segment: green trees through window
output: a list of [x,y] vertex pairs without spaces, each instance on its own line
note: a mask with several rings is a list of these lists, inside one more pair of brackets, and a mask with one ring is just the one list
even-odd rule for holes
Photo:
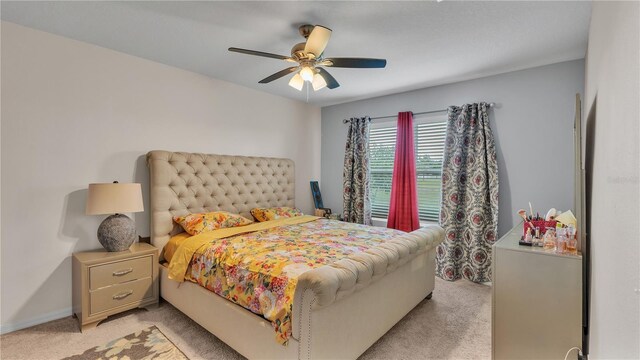
[[[441,183],[442,161],[446,131],[446,118],[441,116],[436,118],[422,119],[418,118],[414,119],[414,142],[416,153],[416,163],[419,212],[420,220],[438,222],[441,198]],[[370,130],[370,187],[372,207],[372,216],[386,219],[388,215],[396,140],[396,123],[373,124]]]

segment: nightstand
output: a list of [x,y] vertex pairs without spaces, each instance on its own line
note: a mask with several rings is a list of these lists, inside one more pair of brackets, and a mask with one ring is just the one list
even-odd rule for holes
[[138,307],[157,305],[159,300],[158,273],[158,249],[146,243],[134,243],[129,249],[121,252],[108,252],[104,249],[92,251],[74,253],[72,266],[73,278],[73,312],[77,317],[82,331],[94,328],[101,321],[112,315]]

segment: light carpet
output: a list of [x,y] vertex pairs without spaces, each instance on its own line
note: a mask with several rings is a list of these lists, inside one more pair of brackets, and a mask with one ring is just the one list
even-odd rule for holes
[[[436,287],[431,300],[424,300],[362,355],[359,359],[487,359],[491,357],[491,286],[471,283],[465,280],[447,282],[436,278]],[[5,359],[59,359],[83,352],[88,348],[99,345],[150,326],[157,326],[189,359],[243,359],[242,356],[165,301],[159,307],[150,310],[138,309],[114,316],[104,321],[96,328],[80,334],[76,318],[68,317],[0,336],[0,358]]]

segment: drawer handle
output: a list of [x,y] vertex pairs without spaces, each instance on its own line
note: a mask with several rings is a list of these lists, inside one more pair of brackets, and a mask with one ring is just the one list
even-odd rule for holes
[[127,274],[132,272],[133,270],[133,268],[130,268],[122,270],[113,272],[113,276],[123,276]]
[[116,300],[120,300],[125,298],[132,294],[133,294],[133,290],[129,290],[115,295],[113,295],[113,299]]

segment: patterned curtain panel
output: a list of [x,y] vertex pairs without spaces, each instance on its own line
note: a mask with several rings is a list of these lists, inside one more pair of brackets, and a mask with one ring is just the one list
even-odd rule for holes
[[448,121],[442,172],[442,205],[440,215],[440,222],[445,231],[445,241],[438,247],[436,257],[436,274],[443,279],[452,281],[462,277],[475,282],[491,282],[491,246],[496,241],[498,214],[498,172],[494,139],[489,124],[488,111],[489,105],[483,102],[479,104],[466,104],[461,107],[454,106],[448,107]]
[[351,118],[348,133],[345,154],[343,173],[343,215],[344,221],[363,224],[367,225],[371,225],[371,206],[369,192],[369,135],[370,117],[362,118]]

